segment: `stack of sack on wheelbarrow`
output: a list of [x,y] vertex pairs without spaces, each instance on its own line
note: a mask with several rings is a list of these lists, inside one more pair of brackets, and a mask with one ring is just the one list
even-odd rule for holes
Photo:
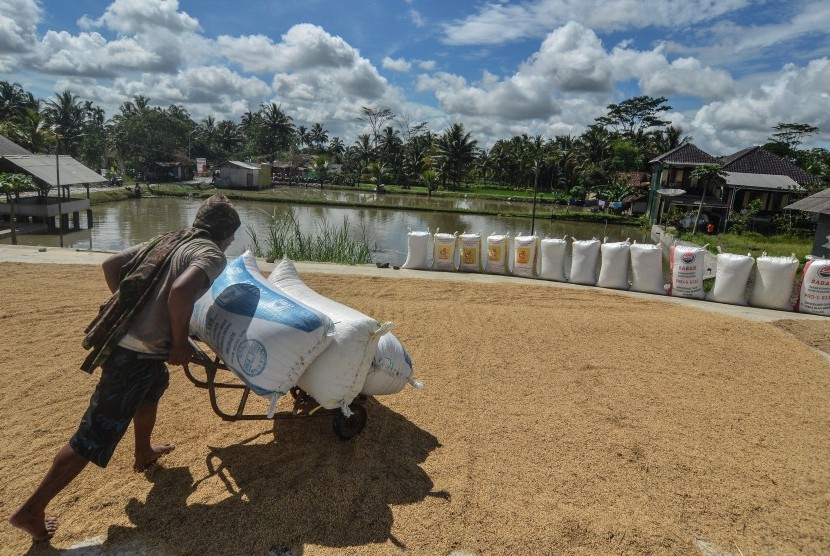
[[362,313],[315,292],[302,281],[293,263],[285,257],[265,280],[261,275],[255,257],[247,250],[243,255],[230,262],[203,297],[196,302],[190,324],[191,332],[210,347],[225,364],[254,392],[271,400],[268,416],[274,416],[277,400],[297,385],[326,409],[340,408],[347,417],[351,414],[349,406],[358,395],[381,395],[399,393],[408,383],[420,389],[420,384],[414,380],[411,360],[399,340],[390,332],[392,323],[381,323]]

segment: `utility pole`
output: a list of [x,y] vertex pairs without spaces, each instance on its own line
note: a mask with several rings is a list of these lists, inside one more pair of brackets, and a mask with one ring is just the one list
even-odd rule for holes
[[537,193],[539,173],[539,165],[538,160],[534,169],[534,189],[533,193],[532,216],[532,220],[531,231],[530,235],[534,236],[535,226],[536,204],[537,200]]
[[62,193],[60,181],[59,160],[60,140],[60,136],[57,137],[56,154],[56,185],[58,190],[58,194],[59,240],[60,247],[64,248],[63,233],[63,225],[62,202]]

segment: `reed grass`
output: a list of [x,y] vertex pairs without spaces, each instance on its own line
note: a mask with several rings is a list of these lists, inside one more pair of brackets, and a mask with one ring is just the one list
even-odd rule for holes
[[351,265],[372,263],[370,243],[365,226],[360,227],[360,239],[354,239],[348,219],[344,217],[342,225],[338,227],[324,220],[319,223],[315,233],[304,234],[300,229],[299,223],[293,210],[278,215],[274,213],[269,215],[272,220],[262,238],[250,224],[245,228],[252,242],[251,249],[255,255],[271,262],[286,256],[293,260],[321,262],[330,262]]

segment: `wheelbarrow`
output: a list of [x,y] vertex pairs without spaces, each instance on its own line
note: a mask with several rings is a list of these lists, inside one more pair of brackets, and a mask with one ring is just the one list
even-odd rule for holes
[[[310,418],[326,415],[332,415],[334,432],[340,439],[348,440],[354,437],[362,431],[367,421],[367,412],[365,407],[368,397],[360,394],[349,406],[352,414],[347,417],[339,408],[325,409],[311,396],[299,387],[292,387],[289,392],[293,399],[293,407],[291,411],[277,411],[270,417],[264,413],[250,413],[245,410],[252,390],[238,378],[217,355],[209,356],[207,350],[212,350],[192,336],[189,341],[195,352],[190,365],[185,367],[185,374],[196,387],[208,390],[211,407],[220,418],[226,421]],[[237,390],[241,392],[235,412],[231,413],[220,408],[217,398],[217,390]],[[204,372],[204,379],[196,376],[189,366],[201,367]],[[228,373],[221,380],[217,378],[220,370]]]

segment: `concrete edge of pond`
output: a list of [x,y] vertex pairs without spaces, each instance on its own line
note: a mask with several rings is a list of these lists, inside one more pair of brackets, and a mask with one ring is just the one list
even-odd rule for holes
[[[772,310],[747,306],[729,305],[706,301],[617,290],[542,280],[532,280],[533,286],[573,289],[613,295],[623,295],[650,301],[662,301],[754,321],[769,322],[779,320],[799,319],[810,320],[824,320],[828,317],[802,313]],[[504,275],[446,272],[384,268],[379,268],[375,265],[343,265],[330,263],[296,262],[297,269],[301,272],[343,275],[354,275],[395,278],[441,280],[472,283],[508,283],[518,285],[528,285],[530,279]],[[65,248],[0,245],[0,263],[5,262],[52,264],[100,264],[112,253],[103,251],[93,251]],[[276,264],[259,259],[258,266],[264,274],[269,274]]]

